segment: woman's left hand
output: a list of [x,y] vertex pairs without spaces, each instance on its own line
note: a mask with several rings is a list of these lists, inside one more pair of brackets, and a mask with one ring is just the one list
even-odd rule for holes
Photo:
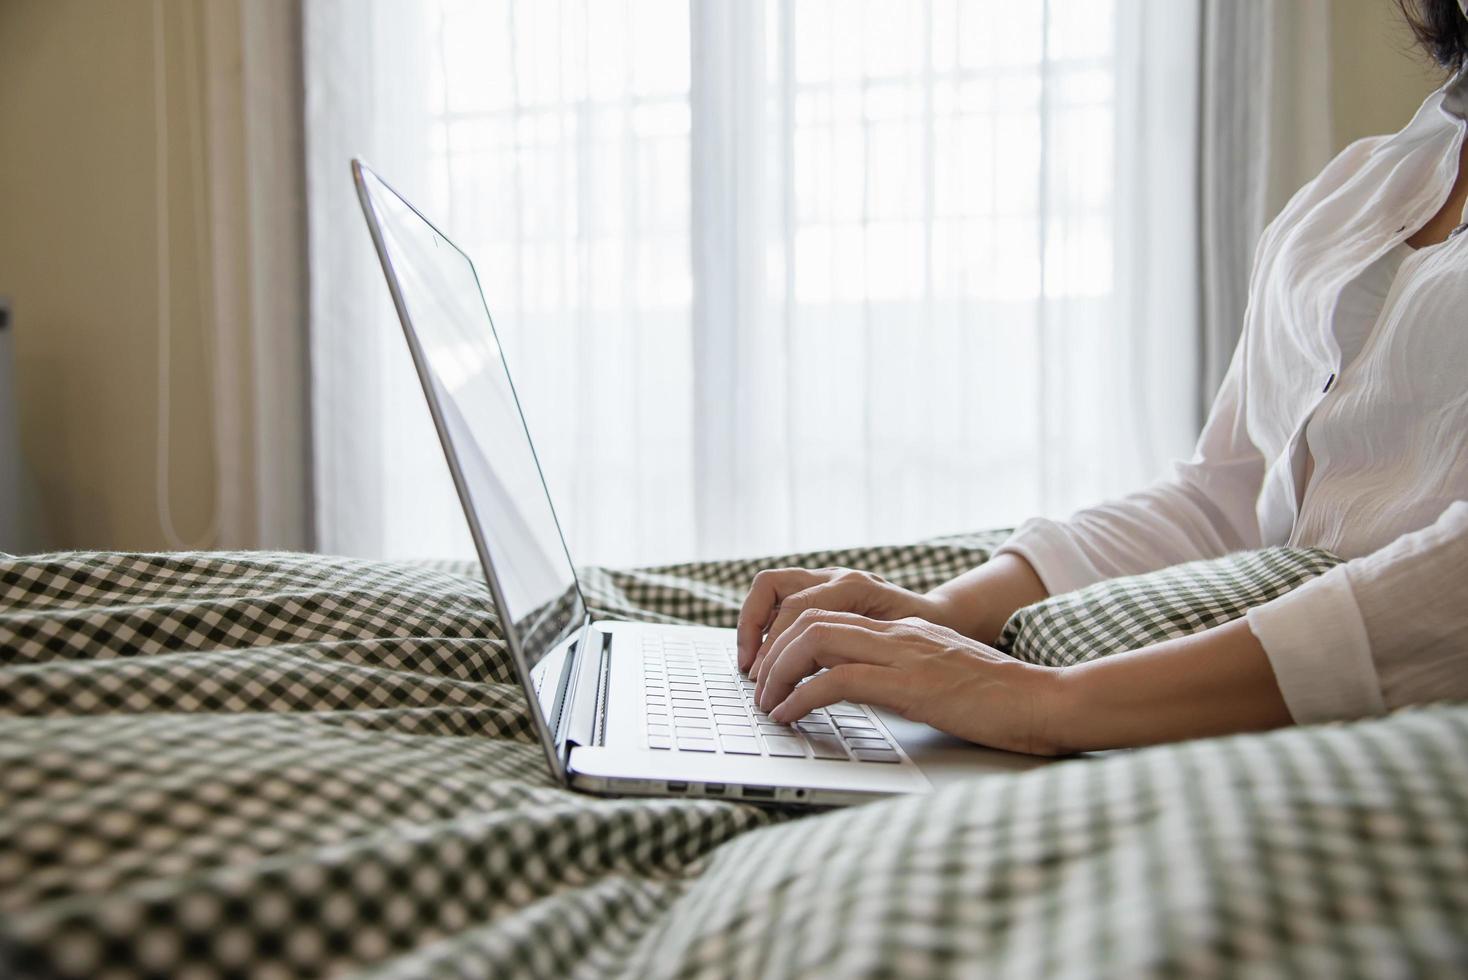
[[997,748],[1039,755],[1055,755],[1065,751],[1053,735],[1062,670],[1023,663],[952,630],[915,618],[884,622],[849,613],[807,610],[780,636],[767,655],[767,664],[756,691],[756,702],[778,723],[793,724],[815,709],[845,700],[881,707],[964,739]]

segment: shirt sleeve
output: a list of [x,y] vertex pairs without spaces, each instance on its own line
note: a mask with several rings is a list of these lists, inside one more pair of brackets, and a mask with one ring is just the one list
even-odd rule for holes
[[1303,724],[1376,715],[1401,706],[1444,700],[1468,700],[1468,501],[1456,501],[1430,526],[1405,535],[1380,550],[1336,567],[1326,574],[1248,613],[1249,626],[1265,649],[1292,719]]
[[995,553],[1017,553],[1029,562],[1051,595],[1071,591],[1105,579],[1148,572],[1187,561],[1221,556],[1233,551],[1258,547],[1260,534],[1255,508],[1265,473],[1265,460],[1247,433],[1245,421],[1244,372],[1246,338],[1240,341],[1191,460],[1177,464],[1171,477],[1141,491],[1076,513],[1065,522],[1039,518],[1024,523]]

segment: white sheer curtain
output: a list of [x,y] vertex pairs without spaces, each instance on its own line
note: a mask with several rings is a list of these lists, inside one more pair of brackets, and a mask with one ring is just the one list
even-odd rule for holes
[[307,0],[305,26],[318,533],[323,550],[380,555],[467,554],[469,544],[352,196],[345,162],[360,153],[444,226],[475,258],[577,561],[639,563],[883,541],[1012,523],[1034,513],[1060,513],[1151,479],[1196,433],[1196,4],[1177,0],[930,0],[924,3],[831,0],[542,2]]

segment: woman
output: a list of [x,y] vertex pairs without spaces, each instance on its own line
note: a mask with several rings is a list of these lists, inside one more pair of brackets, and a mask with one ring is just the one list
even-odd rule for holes
[[[1468,220],[1468,0],[1402,0],[1403,9],[1424,47],[1454,77],[1429,98],[1403,131],[1350,145],[1288,203],[1258,244],[1243,335],[1193,457],[1169,480],[1058,522],[1031,519],[985,564],[921,596],[855,571],[786,569],[762,572],[755,579],[738,621],[740,666],[756,677],[758,702],[778,721],[793,723],[814,708],[845,699],[878,705],[979,743],[1036,754],[1058,754],[1373,715],[1406,704],[1468,696],[1468,234],[1458,234]],[[1273,544],[1322,547],[1348,561],[1242,619],[1190,636],[1061,670],[1020,663],[988,646],[1018,607],[1104,579]]]

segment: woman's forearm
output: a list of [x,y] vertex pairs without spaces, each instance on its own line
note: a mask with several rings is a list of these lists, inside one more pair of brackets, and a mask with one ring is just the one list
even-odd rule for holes
[[1005,623],[1018,608],[1043,600],[1049,594],[1029,562],[1017,554],[1005,553],[933,589],[928,595],[943,611],[944,625],[970,638],[993,645]]
[[1243,618],[1203,632],[1063,669],[1056,677],[1048,718],[1051,729],[1044,740],[1063,753],[1127,747],[1282,727],[1293,723],[1265,652]]

